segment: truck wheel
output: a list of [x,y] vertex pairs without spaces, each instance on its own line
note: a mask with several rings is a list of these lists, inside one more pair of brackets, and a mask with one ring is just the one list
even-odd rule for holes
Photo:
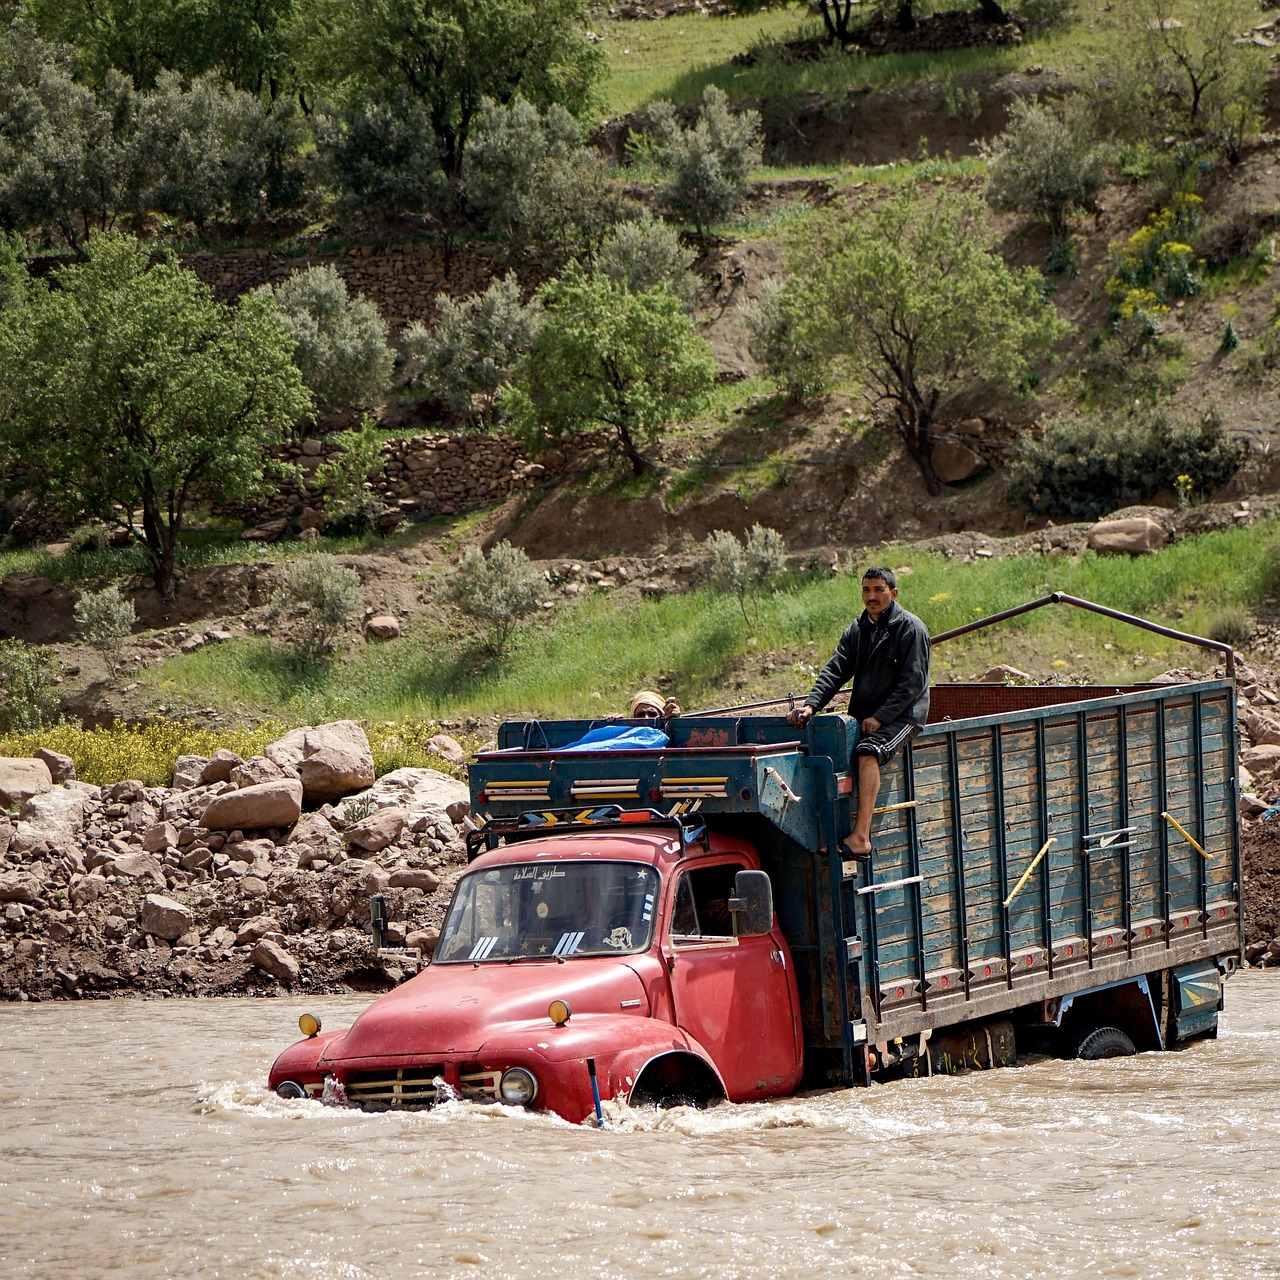
[[1126,1033],[1115,1027],[1104,1026],[1090,1029],[1078,1040],[1074,1057],[1083,1060],[1098,1060],[1119,1057],[1132,1056],[1136,1051],[1134,1043]]

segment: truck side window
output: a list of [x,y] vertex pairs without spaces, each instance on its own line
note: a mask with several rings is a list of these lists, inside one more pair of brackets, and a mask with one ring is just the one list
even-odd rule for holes
[[674,940],[685,940],[700,936],[697,913],[694,901],[691,881],[692,877],[684,874],[680,879],[677,885],[671,930]]
[[733,938],[734,930],[728,903],[734,891],[734,882],[737,871],[743,869],[741,864],[727,864],[701,869],[684,874],[677,883],[671,930],[675,943]]

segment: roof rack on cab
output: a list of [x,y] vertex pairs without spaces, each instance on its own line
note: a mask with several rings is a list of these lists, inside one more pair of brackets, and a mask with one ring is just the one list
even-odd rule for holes
[[676,829],[683,853],[690,844],[706,843],[706,823],[698,813],[663,813],[653,808],[625,809],[618,805],[608,805],[589,809],[567,808],[527,811],[512,817],[490,817],[479,827],[465,836],[467,861],[471,862],[483,852],[497,847],[497,840],[514,840],[537,837],[553,832],[557,835],[572,831],[622,826],[653,825],[672,826]]

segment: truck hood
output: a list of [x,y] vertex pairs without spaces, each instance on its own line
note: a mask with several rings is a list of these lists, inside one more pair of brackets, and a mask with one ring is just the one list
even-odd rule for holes
[[637,973],[621,959],[593,959],[574,962],[523,961],[515,963],[433,965],[397,989],[379,998],[358,1017],[347,1032],[326,1046],[324,1064],[372,1058],[431,1056],[479,1052],[488,1040],[521,1022],[552,1026],[546,1012],[552,999],[566,1000],[574,1013],[629,1013],[643,1017],[651,1013],[646,991]]

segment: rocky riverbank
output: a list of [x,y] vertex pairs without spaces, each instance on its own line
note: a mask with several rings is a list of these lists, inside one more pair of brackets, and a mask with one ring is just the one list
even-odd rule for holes
[[[71,760],[45,751],[37,759],[0,761],[0,807],[18,811],[0,823],[0,999],[31,999],[117,995],[269,994],[282,990],[323,992],[388,989],[413,972],[434,947],[438,925],[462,864],[468,805],[466,784],[430,769],[401,769],[374,781],[372,757],[360,726],[341,722],[291,733],[248,762],[227,751],[179,759],[172,788],[153,788],[130,780],[101,788],[76,781]],[[371,927],[371,903],[376,894],[386,903],[387,923],[378,948]]]

